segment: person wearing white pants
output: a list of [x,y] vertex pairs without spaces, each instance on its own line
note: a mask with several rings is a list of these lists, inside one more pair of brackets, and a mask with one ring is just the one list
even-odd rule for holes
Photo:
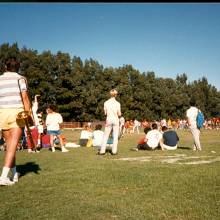
[[108,139],[112,129],[113,129],[113,136],[112,155],[113,155],[117,154],[119,129],[119,118],[121,115],[121,107],[120,103],[116,100],[116,97],[118,93],[117,90],[113,89],[110,92],[110,94],[111,98],[104,102],[104,112],[107,117],[106,120],[105,129],[103,138],[100,151],[99,150],[99,155],[104,155],[106,151],[106,147]]
[[196,119],[198,112],[199,111],[197,107],[195,107],[195,103],[196,103],[194,98],[191,98],[190,103],[191,106],[190,107],[186,112],[187,121],[189,126],[190,131],[193,137],[194,142],[193,146],[193,150],[197,151],[195,150],[201,151],[202,149],[200,141],[200,129],[197,128],[197,124]]

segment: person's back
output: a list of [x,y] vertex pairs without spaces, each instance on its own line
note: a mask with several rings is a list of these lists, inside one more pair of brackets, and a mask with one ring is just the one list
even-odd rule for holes
[[146,141],[147,139],[146,143],[149,148],[153,150],[157,148],[158,146],[159,148],[159,143],[162,138],[162,134],[161,133],[158,129],[158,127],[157,123],[153,123],[152,126],[152,130],[149,131],[146,135]]
[[100,148],[102,143],[104,132],[100,129],[102,129],[102,125],[101,124],[97,124],[99,125],[96,125],[95,130],[93,132],[93,146],[96,147]]
[[109,99],[104,103],[104,107],[106,111],[107,119],[108,121],[108,119],[113,120],[111,119],[115,120],[119,120],[118,115],[120,114],[118,114],[120,110],[120,104],[114,97]]
[[176,132],[172,130],[167,130],[169,131],[164,132],[163,136],[164,140],[164,144],[168,145],[169,146],[176,146],[178,141],[179,141],[179,138]]
[[192,106],[187,110],[186,115],[188,119],[188,121],[190,125],[191,126],[196,127],[196,119],[198,112],[198,108],[194,106]]
[[177,131],[172,130],[168,130],[167,126],[163,126],[162,129],[163,134],[163,138],[161,139],[160,144],[162,150],[175,150],[177,149],[177,145],[179,140],[179,138],[176,132]]
[[149,131],[146,136],[147,142],[145,143],[149,144],[147,145],[153,149],[157,148],[159,144],[159,142],[162,137],[162,135],[159,130],[155,129],[154,129],[150,131]]

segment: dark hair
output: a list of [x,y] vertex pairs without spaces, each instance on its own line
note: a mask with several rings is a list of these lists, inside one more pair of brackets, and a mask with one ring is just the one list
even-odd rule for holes
[[152,125],[152,129],[157,129],[158,127],[156,123],[153,123]]
[[57,111],[57,107],[54,105],[52,104],[48,106],[48,108],[55,112]]
[[150,132],[151,128],[150,127],[146,127],[145,129],[144,127],[144,133],[147,134],[149,130]]
[[190,105],[193,106],[197,105],[196,104],[196,101],[194,97],[191,97],[190,101]]
[[15,58],[17,57],[10,57],[6,59],[5,62],[5,67],[6,71],[14,72],[18,72],[20,67],[20,62]]
[[101,130],[102,129],[102,125],[101,124],[97,124],[95,127],[95,130]]
[[162,131],[166,131],[168,129],[167,126],[162,126]]

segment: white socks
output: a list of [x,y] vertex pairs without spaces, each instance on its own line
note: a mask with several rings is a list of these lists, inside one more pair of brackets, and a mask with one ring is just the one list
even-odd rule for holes
[[[10,169],[9,167],[3,167],[1,177],[3,178],[7,178],[9,173]],[[15,167],[15,169],[16,169],[16,168]]]

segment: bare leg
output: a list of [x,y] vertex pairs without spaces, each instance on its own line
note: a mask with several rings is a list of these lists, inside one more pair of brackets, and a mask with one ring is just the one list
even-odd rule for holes
[[18,143],[22,133],[22,129],[20,128],[11,128],[11,129],[3,131],[3,135],[5,139],[6,143],[6,152],[5,157],[4,166],[7,167],[11,168],[15,166],[15,156],[17,148]]

